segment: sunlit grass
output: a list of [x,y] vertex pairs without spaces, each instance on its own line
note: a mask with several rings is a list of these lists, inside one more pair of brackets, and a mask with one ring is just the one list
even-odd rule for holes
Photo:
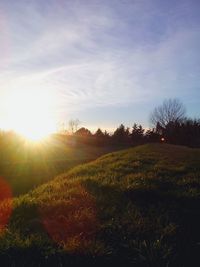
[[90,161],[110,150],[105,148],[86,146],[70,146],[67,142],[67,137],[51,136],[40,141],[33,142],[13,133],[7,134],[1,136],[0,145],[0,176],[3,176],[9,184],[15,196],[20,194],[25,193],[41,184],[50,180],[55,176],[68,170],[78,164]]
[[[39,255],[34,264],[41,264],[43,258],[40,253],[47,255],[46,264],[50,266],[63,266],[51,262],[48,257],[61,261],[63,265],[67,263],[70,256],[71,266],[93,263],[106,264],[111,262],[119,266],[123,264],[133,264],[137,266],[193,266],[198,257],[198,244],[200,236],[199,228],[200,220],[199,212],[200,202],[199,198],[200,194],[200,150],[168,145],[147,145],[106,155],[88,164],[81,165],[60,176],[48,183],[43,185],[26,195],[14,200],[12,213],[7,230],[1,237],[1,246],[7,246],[6,254],[12,247],[25,248],[33,254]],[[10,254],[11,258],[21,256]]]

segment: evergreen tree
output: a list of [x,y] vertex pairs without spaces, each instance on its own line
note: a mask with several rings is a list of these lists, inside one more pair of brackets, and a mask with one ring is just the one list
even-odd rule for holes
[[129,143],[130,139],[130,135],[129,128],[125,128],[125,127],[122,123],[115,131],[112,137],[115,143],[122,144]]
[[144,130],[141,125],[137,125],[135,122],[132,128],[131,137],[133,142],[136,143],[141,143],[143,141],[144,135]]

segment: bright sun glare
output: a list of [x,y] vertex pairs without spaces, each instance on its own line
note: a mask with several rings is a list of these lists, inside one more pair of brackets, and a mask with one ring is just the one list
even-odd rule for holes
[[51,112],[52,106],[54,99],[53,95],[47,91],[35,89],[27,90],[16,90],[9,93],[7,99],[6,104],[7,110],[6,115],[6,119],[7,125],[18,133],[29,139],[34,141],[39,140],[47,136],[55,130],[55,125],[53,120],[51,116]]

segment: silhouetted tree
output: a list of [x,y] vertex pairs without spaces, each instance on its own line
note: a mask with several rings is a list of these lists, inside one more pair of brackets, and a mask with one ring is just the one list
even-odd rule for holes
[[160,128],[156,130],[162,130],[160,129],[167,127],[165,126],[171,122],[179,122],[185,118],[185,115],[186,111],[184,105],[177,99],[168,99],[163,102],[163,104],[155,108],[151,114],[150,119],[151,122],[153,126],[158,128]]
[[149,141],[150,143],[153,142],[160,142],[161,138],[161,135],[154,129],[151,129],[147,130],[144,136],[145,140],[148,144]]
[[98,128],[94,135],[95,137],[99,138],[103,138],[104,136],[104,134],[100,128]]
[[125,128],[125,127],[122,123],[115,131],[112,137],[112,138],[115,143],[122,144],[129,143],[130,139],[130,135],[129,128]]
[[131,136],[133,143],[141,143],[143,141],[144,135],[144,130],[141,125],[136,125],[138,124],[134,123],[131,134]]
[[176,121],[177,122],[169,122],[163,130],[163,135],[168,143],[176,144],[180,145],[184,145],[192,147],[200,147],[200,120],[185,119],[180,122]]
[[82,127],[76,131],[75,134],[77,136],[91,137],[92,135],[93,134],[89,131],[91,130],[86,129],[88,128]]
[[82,127],[76,131],[73,136],[74,139],[77,145],[82,144],[92,145],[94,144],[93,140],[93,136],[91,132],[87,128],[83,127]]
[[102,146],[110,145],[110,140],[111,138],[108,132],[107,134],[107,131],[101,132],[103,131],[99,128],[95,133],[93,136],[95,141],[94,141],[96,145],[99,145],[97,146],[102,145],[100,146],[104,145]]
[[68,124],[69,124],[69,131],[72,133],[70,134],[74,134],[78,129],[78,125],[80,124],[80,121],[77,119],[73,120],[70,120]]

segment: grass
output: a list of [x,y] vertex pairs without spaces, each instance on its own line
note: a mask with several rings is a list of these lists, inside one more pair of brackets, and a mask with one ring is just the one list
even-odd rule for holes
[[114,266],[168,267],[199,266],[200,240],[200,150],[164,144],[150,144],[104,155],[91,163],[80,165],[57,177],[48,183],[44,184],[27,194],[11,200],[2,200],[0,207],[1,220],[0,255],[2,266],[53,266]]
[[30,143],[25,140],[15,136],[7,137],[6,135],[5,140],[1,136],[0,143],[0,176],[4,178],[7,181],[11,188],[14,196],[18,196],[26,193],[30,190],[52,179],[57,175],[65,172],[77,165],[91,161],[104,154],[114,150],[114,148],[108,147],[94,147],[87,145],[70,145],[66,142],[67,138],[52,137],[41,143]]

